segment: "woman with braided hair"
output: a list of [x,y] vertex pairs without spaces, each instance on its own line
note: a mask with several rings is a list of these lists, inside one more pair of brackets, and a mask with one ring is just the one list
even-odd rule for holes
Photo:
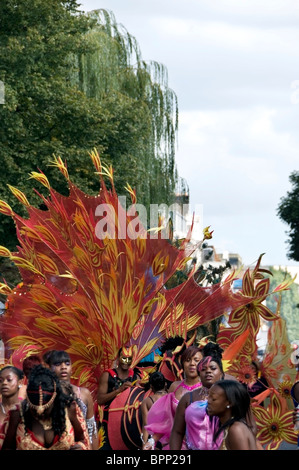
[[10,415],[6,436],[1,450],[90,450],[90,446],[85,421],[80,408],[74,399],[63,392],[58,378],[52,371],[40,365],[34,368],[30,375],[27,387],[26,398],[22,403],[20,410],[12,411]]
[[69,394],[74,396],[81,409],[86,422],[86,424],[90,440],[92,450],[98,450],[99,447],[97,430],[97,426],[95,418],[95,408],[92,396],[89,390],[85,387],[80,387],[71,383],[72,369],[72,363],[69,354],[63,350],[53,350],[49,356],[47,362],[51,370],[56,374],[60,381],[64,391],[68,390]]

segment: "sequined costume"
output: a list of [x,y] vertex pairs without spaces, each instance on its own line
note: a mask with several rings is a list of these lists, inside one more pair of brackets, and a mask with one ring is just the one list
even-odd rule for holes
[[90,450],[89,440],[88,435],[86,431],[86,427],[84,418],[80,409],[76,407],[77,412],[77,416],[84,431],[84,441],[75,442],[74,430],[68,416],[67,408],[65,411],[66,428],[60,437],[57,434],[54,438],[52,445],[49,447],[45,447],[44,444],[39,441],[31,430],[25,429],[25,425],[23,419],[19,424],[17,430],[16,440],[17,444],[17,450],[70,450],[75,444],[79,444],[82,450]]

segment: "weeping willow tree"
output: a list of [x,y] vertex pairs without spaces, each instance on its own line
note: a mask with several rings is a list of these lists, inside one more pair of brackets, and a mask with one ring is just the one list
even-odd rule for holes
[[[118,133],[113,135],[105,142],[103,155],[106,162],[111,163],[115,171],[116,189],[121,192],[128,181],[136,188],[138,200],[147,206],[151,203],[162,203],[170,204],[174,199],[174,191],[178,177],[175,162],[175,143],[178,124],[178,106],[176,94],[168,86],[168,77],[167,70],[163,65],[153,61],[147,62],[143,61],[137,40],[121,25],[117,23],[113,13],[106,10],[97,10],[86,14],[94,21],[94,26],[87,34],[89,40],[94,46],[94,52],[79,54],[77,58],[78,64],[78,72],[73,78],[79,87],[89,98],[96,99],[118,123]],[[115,113],[115,107],[119,107],[119,113]]]
[[[105,11],[86,13],[80,11],[77,0],[0,0],[0,81],[5,87],[5,101],[0,106],[0,158],[2,169],[0,176],[0,198],[8,203],[21,216],[27,217],[27,210],[13,195],[8,186],[15,186],[27,196],[30,204],[39,207],[41,199],[35,191],[47,197],[47,189],[33,182],[29,175],[39,169],[46,173],[52,187],[61,194],[68,194],[68,189],[65,180],[53,167],[53,155],[58,156],[67,161],[68,171],[74,183],[88,194],[98,193],[98,176],[94,175],[94,168],[88,154],[93,148],[97,149],[104,163],[112,163],[115,173],[115,183],[118,194],[123,195],[127,183],[136,188],[138,201],[146,206],[150,203],[169,203],[172,199],[177,176],[174,157],[178,115],[176,95],[167,87],[167,70],[157,63],[144,63],[137,42],[122,26],[118,25],[112,13]],[[0,213],[0,243],[14,252],[17,242],[15,227],[11,219]],[[0,259],[0,277],[8,278],[12,266],[6,266]]]

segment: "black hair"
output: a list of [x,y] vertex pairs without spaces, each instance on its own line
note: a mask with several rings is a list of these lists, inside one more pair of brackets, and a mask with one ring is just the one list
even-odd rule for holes
[[48,359],[48,364],[50,367],[58,363],[65,362],[71,362],[70,356],[69,355],[66,351],[62,350],[53,350],[49,356]]
[[7,370],[9,369],[17,376],[18,380],[22,380],[24,378],[24,374],[22,370],[16,367],[11,365],[8,365],[4,367],[0,370],[0,374],[3,370]]
[[164,389],[166,384],[166,380],[164,376],[161,372],[158,371],[151,374],[150,373],[149,379],[149,383],[152,387],[153,391],[156,392]]
[[[164,342],[159,349],[160,349],[160,354],[162,355],[167,351],[171,350],[171,351],[175,350],[177,346],[181,346],[183,345],[185,341],[183,337],[177,336],[173,337],[171,337],[165,340]],[[185,346],[183,346],[182,350],[186,349],[185,348]]]
[[210,342],[208,342],[201,350],[202,353],[204,357],[209,356],[216,356],[221,359],[222,359],[222,354],[224,350],[216,343]]
[[228,427],[236,421],[241,421],[247,424],[246,419],[250,410],[250,397],[246,387],[242,384],[235,380],[226,380],[228,379],[215,382],[214,386],[218,386],[222,388],[230,404],[231,411],[232,417],[222,425],[220,427],[217,431],[215,435],[214,439],[226,428]]
[[27,378],[30,372],[31,372],[32,368],[39,364],[41,364],[41,360],[39,356],[37,355],[31,355],[24,359],[22,367],[23,369],[24,374],[25,374]]
[[217,344],[209,342],[199,351],[203,354],[203,359],[198,363],[197,367],[198,373],[202,368],[202,367],[209,363],[211,361],[216,362],[219,367],[224,377],[225,374],[223,368],[222,359],[222,355],[223,349]]
[[43,354],[42,358],[43,362],[49,366],[49,363],[51,355],[56,351],[54,350],[51,350],[47,351],[47,352]]
[[[41,365],[37,365],[32,370],[29,377],[27,387],[27,395],[31,403],[38,404],[34,402],[39,399],[39,394],[36,394],[41,386],[43,391],[52,393],[56,390],[56,396],[54,400],[54,404],[51,415],[52,415],[52,422],[54,434],[60,436],[62,435],[66,428],[65,407],[70,405],[69,399],[63,392],[59,381],[56,375],[48,368]],[[22,404],[25,428],[26,430],[31,420],[31,412],[29,406],[28,400],[25,399]]]

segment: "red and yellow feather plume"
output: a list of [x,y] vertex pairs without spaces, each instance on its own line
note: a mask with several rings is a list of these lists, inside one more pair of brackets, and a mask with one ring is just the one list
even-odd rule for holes
[[[195,281],[191,270],[187,280],[177,287],[167,290],[165,286],[170,277],[187,263],[195,247],[189,245],[191,230],[178,248],[162,235],[163,230],[159,230],[155,235],[149,234],[135,214],[136,193],[128,184],[127,189],[130,195],[133,209],[127,212],[121,205],[113,185],[113,170],[102,165],[98,154],[95,150],[90,154],[100,181],[99,194],[89,197],[72,183],[65,163],[57,157],[53,164],[66,178],[70,194],[65,197],[54,190],[43,173],[31,173],[32,178],[47,187],[50,195],[46,198],[41,196],[45,210],[30,206],[26,197],[15,188],[11,188],[16,197],[23,202],[28,212],[28,218],[19,217],[5,202],[0,201],[0,211],[14,219],[19,243],[18,253],[12,253],[4,247],[0,247],[0,255],[9,257],[18,267],[22,280],[21,284],[11,290],[4,282],[0,287],[7,297],[5,314],[0,318],[0,332],[6,346],[7,355],[21,347],[28,354],[29,349],[42,354],[51,349],[62,349],[68,351],[72,359],[74,376],[95,393],[98,378],[105,368],[111,367],[120,347],[125,345],[134,347],[134,366],[144,357],[156,349],[169,336],[181,335],[186,336],[187,332],[227,312],[234,311],[259,298],[265,293],[234,293],[232,289],[233,274],[218,285],[201,288]],[[110,190],[104,183],[104,176],[109,178]]]

